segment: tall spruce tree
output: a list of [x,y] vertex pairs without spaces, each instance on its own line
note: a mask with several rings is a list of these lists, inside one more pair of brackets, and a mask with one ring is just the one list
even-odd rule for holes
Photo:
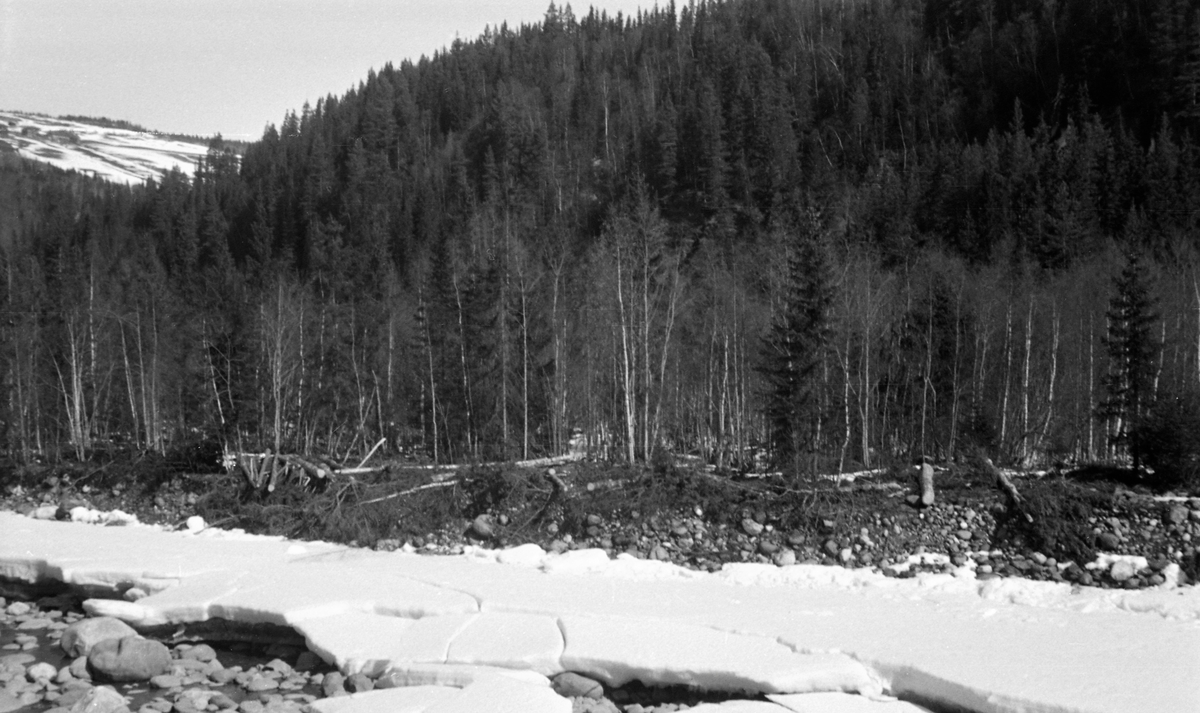
[[802,219],[801,228],[788,251],[784,298],[763,343],[763,360],[760,370],[767,385],[765,414],[773,460],[780,468],[790,468],[797,474],[803,470],[802,460],[805,454],[815,450],[820,414],[820,369],[822,354],[830,333],[830,310],[833,292],[817,215],[810,213]]
[[1118,449],[1126,449],[1132,458],[1135,471],[1140,471],[1142,456],[1137,437],[1139,427],[1153,404],[1153,385],[1160,346],[1151,329],[1158,318],[1154,301],[1147,288],[1147,280],[1136,253],[1130,253],[1126,265],[1115,281],[1116,294],[1111,300],[1107,314],[1108,327],[1104,342],[1109,358],[1108,371],[1102,379],[1108,396],[1100,406],[1098,415],[1108,426],[1111,445]]

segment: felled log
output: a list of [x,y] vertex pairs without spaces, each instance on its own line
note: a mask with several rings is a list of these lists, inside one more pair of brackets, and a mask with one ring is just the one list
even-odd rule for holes
[[986,468],[990,470],[996,482],[998,488],[1005,493],[1011,507],[1015,510],[1022,513],[1027,521],[1032,523],[1033,519],[1032,515],[1028,513],[1024,506],[1024,501],[1010,478],[993,464],[990,458],[984,457],[983,461]]

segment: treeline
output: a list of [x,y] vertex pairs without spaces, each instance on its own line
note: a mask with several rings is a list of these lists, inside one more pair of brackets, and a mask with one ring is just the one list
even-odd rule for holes
[[155,450],[206,437],[236,448],[348,454],[382,439],[440,461],[523,457],[564,451],[574,436],[610,458],[649,459],[659,447],[742,468],[759,445],[779,446],[778,419],[793,419],[793,447],[843,464],[983,448],[1008,461],[1102,457],[1122,428],[1120,414],[1102,413],[1112,374],[1109,305],[1128,254],[1140,254],[1156,304],[1154,394],[1182,393],[1200,381],[1200,146],[1200,3],[1193,0],[1021,2],[742,0],[665,7],[630,18],[551,7],[540,25],[496,29],[428,59],[373,70],[357,88],[287,116],[239,157],[217,140],[192,178],[175,173],[145,187],[123,188],[56,173],[7,156],[0,161],[0,260],[4,261],[2,444],[20,460],[122,445]]

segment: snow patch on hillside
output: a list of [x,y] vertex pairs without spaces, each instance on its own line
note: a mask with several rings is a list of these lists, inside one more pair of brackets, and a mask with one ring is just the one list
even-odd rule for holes
[[101,127],[77,121],[0,110],[0,143],[6,144],[23,157],[52,165],[62,169],[129,185],[144,183],[148,179],[157,179],[173,169],[178,169],[190,177],[194,171],[198,160],[207,153],[207,146],[163,137],[151,133],[125,129]]

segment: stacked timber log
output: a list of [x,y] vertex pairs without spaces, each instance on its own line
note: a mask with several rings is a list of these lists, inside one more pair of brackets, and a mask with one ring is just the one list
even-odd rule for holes
[[318,490],[323,489],[337,471],[327,463],[320,461],[313,461],[294,454],[276,454],[268,452],[261,454],[253,454],[241,453],[237,454],[238,467],[253,489],[273,492],[279,484],[290,481],[296,482],[302,487]]
[[252,489],[271,493],[281,484],[292,480],[302,487],[317,491],[324,490],[335,476],[358,474],[377,471],[382,469],[365,465],[387,440],[381,438],[356,467],[351,468],[335,466],[329,460],[321,458],[307,458],[292,454],[278,454],[267,452],[259,454],[249,453],[236,453],[232,457]]

